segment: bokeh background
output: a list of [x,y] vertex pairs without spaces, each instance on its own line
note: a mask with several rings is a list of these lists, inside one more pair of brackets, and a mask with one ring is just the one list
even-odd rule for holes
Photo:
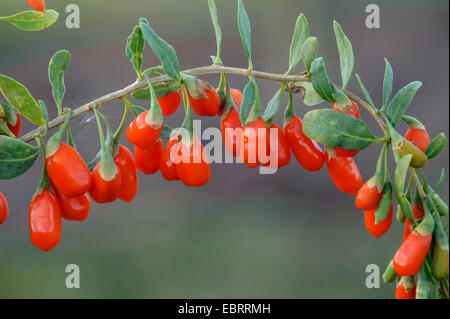
[[[117,203],[93,206],[89,217],[84,223],[64,222],[62,242],[51,252],[43,253],[30,244],[27,218],[29,203],[39,179],[42,162],[41,157],[25,175],[13,180],[0,182],[0,189],[9,200],[10,218],[0,229],[0,298],[374,298],[392,298],[395,285],[381,284],[380,289],[367,289],[365,285],[367,264],[378,264],[382,272],[401,241],[403,226],[394,221],[389,233],[376,240],[365,229],[362,212],[354,207],[354,198],[337,190],[331,181],[325,168],[315,174],[307,172],[294,160],[275,175],[261,175],[241,164],[213,164],[211,181],[200,189],[188,188],[177,182],[165,182],[159,173],[152,176],[140,175],[140,190],[133,204]],[[336,81],[340,79],[338,58],[332,25],[332,19],[338,20],[354,45],[356,68],[375,101],[379,104],[384,70],[384,57],[389,58],[395,73],[395,91],[415,79],[425,82],[408,111],[426,124],[432,138],[442,131],[448,136],[449,120],[449,87],[448,0],[412,0],[378,1],[381,11],[381,29],[365,28],[365,8],[372,1],[292,0],[245,0],[252,25],[255,70],[283,73],[287,67],[289,46],[295,21],[301,11],[309,18],[311,34],[319,38],[320,53],[325,59],[329,75]],[[66,73],[67,92],[64,104],[74,108],[102,95],[124,87],[135,80],[135,74],[123,51],[126,39],[139,17],[146,16],[155,30],[176,48],[182,69],[210,64],[209,56],[215,53],[215,40],[206,0],[134,0],[120,1],[98,0],[47,0],[47,6],[61,13],[60,20],[48,30],[24,33],[5,22],[0,22],[0,73],[10,76],[27,86],[34,96],[47,102],[52,117],[56,111],[47,77],[48,60],[57,50],[68,49],[72,55],[72,61]],[[245,67],[246,61],[236,23],[236,1],[216,0],[224,35],[223,60],[226,65]],[[81,153],[87,161],[94,156],[99,146],[96,124],[89,115],[74,120],[72,126]],[[365,179],[372,175],[380,146],[372,146],[357,156],[356,160]],[[81,11],[81,29],[65,28],[65,6],[71,3],[79,4]],[[81,271],[81,290],[65,288],[66,264],[79,264]],[[448,172],[448,148],[425,169],[432,182],[436,182],[443,166]],[[28,8],[24,0],[0,0],[0,15],[5,16]],[[111,103],[101,108],[115,126],[119,123],[122,110],[122,103]],[[262,103],[266,104],[278,87],[277,83],[259,81]],[[147,46],[144,58],[144,67],[160,64]],[[165,120],[175,128],[182,122],[183,112],[181,107],[175,115]],[[202,127],[218,126],[220,118],[202,119]],[[243,89],[245,78],[230,77],[232,86]],[[297,96],[296,113],[303,115],[308,109]],[[442,196],[448,201],[448,177],[442,187]],[[217,86],[218,75],[203,77]],[[357,83],[353,79],[349,89],[360,93]],[[31,123],[25,123],[23,133],[33,129]],[[373,122],[368,120],[373,131],[380,134]],[[274,120],[281,125],[281,115]]]

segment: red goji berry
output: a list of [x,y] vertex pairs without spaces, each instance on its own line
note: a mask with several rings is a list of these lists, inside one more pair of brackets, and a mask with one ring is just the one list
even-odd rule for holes
[[356,207],[357,207],[363,210],[370,210],[377,207],[383,194],[383,190],[379,191],[377,185],[370,179],[364,183],[362,187],[358,191],[355,201]]
[[45,13],[46,9],[45,8],[45,0],[26,0],[29,5],[34,9],[41,12]]
[[[240,108],[243,96],[241,91],[237,89],[231,88],[230,89],[230,93],[234,103],[238,108],[239,110]],[[224,101],[222,101],[218,113],[219,116],[222,116],[224,108]],[[225,87],[224,92],[226,95],[226,89]],[[216,89],[216,93],[217,91],[219,89]]]
[[[290,149],[289,144],[283,132],[279,126],[275,124],[271,124],[268,130],[269,136],[268,134],[269,144],[269,151],[270,161],[262,165],[272,168],[280,168],[289,164],[291,157]],[[272,143],[271,135],[275,132],[272,130],[277,130],[277,140],[275,140],[275,143]],[[277,163],[276,167],[274,162],[275,158]]]
[[365,224],[367,229],[375,238],[379,238],[380,237],[388,231],[392,223],[393,212],[393,208],[392,204],[391,204],[387,218],[377,224],[374,223],[376,222],[375,215],[376,207],[365,211]]
[[[412,278],[408,277],[402,277],[400,281],[398,283],[396,289],[395,295],[395,299],[415,299],[416,295],[416,285]],[[411,278],[407,281],[405,281],[404,278]]]
[[0,224],[3,224],[6,220],[8,216],[9,213],[8,204],[5,196],[0,192]]
[[139,180],[136,169],[135,162],[133,155],[129,149],[122,145],[119,145],[119,151],[114,158],[114,162],[120,171],[121,173],[121,191],[118,198],[126,202],[131,202],[137,194],[138,188]]
[[59,242],[61,237],[62,231],[61,209],[57,197],[48,189],[46,188],[32,199],[29,210],[29,218],[30,238],[33,245],[42,250],[48,251],[55,247]]
[[243,128],[242,139],[241,137],[239,155],[242,162],[243,162],[248,166],[252,168],[256,167],[261,164],[265,164],[269,159],[268,155],[269,151],[269,133],[264,122],[260,116],[257,120],[249,124],[246,124]]
[[178,142],[178,135],[176,135],[169,139],[169,140],[167,144],[162,153],[159,165],[159,168],[164,179],[168,180],[169,181],[179,180],[181,178],[179,178],[175,163],[172,161],[171,156],[172,146],[173,148],[174,144]]
[[146,149],[142,149],[138,147],[135,147],[135,157],[136,167],[143,173],[147,175],[154,174],[159,170],[159,166],[161,158],[163,151],[163,145],[161,139],[158,139],[150,148]]
[[242,131],[242,127],[239,113],[232,107],[229,112],[221,118],[221,128],[222,136],[224,141],[225,147],[229,154],[237,157],[240,146],[239,142],[240,143]]
[[156,141],[158,139],[163,128],[162,119],[151,120],[147,114],[149,114],[149,111],[145,111],[137,116],[131,123],[127,129],[126,136],[127,140],[131,143],[143,149],[150,148]]
[[190,104],[195,113],[200,116],[215,116],[218,114],[221,101],[219,96],[215,90],[211,87],[212,88],[205,88],[205,98],[201,98],[197,99],[193,98],[188,90],[188,96]]
[[72,197],[81,195],[89,191],[92,183],[92,176],[90,171],[78,152],[73,147],[61,142],[59,148],[52,154],[47,154],[46,166],[51,182],[60,193],[67,196]]
[[410,127],[407,131],[405,135],[405,138],[415,145],[418,148],[423,152],[425,152],[430,142],[430,138],[426,130],[424,129],[419,129]]
[[393,260],[396,273],[401,276],[412,276],[417,274],[429,250],[431,243],[432,238],[432,234],[421,236],[415,229],[406,239],[402,244],[396,253]]
[[302,130],[302,120],[295,115],[294,114],[291,120],[284,128],[285,135],[289,144],[290,148],[300,165],[305,169],[309,171],[317,171],[321,169],[323,165],[325,157],[321,149],[317,143],[305,135]]
[[179,157],[179,162],[174,161],[178,175],[183,183],[188,186],[194,186],[198,187],[207,183],[211,175],[211,171],[206,154],[200,141],[194,136],[192,136],[192,145],[184,145],[185,142],[183,138],[172,147],[177,147],[174,151],[178,153]]
[[115,201],[121,193],[121,173],[115,164],[106,171],[100,169],[102,162],[98,162],[94,169],[92,185],[89,191],[90,196],[95,202],[100,203],[106,203]]
[[[352,104],[343,109],[339,108],[335,102],[333,105],[333,110],[340,111],[338,112],[343,112],[359,119],[360,119],[360,114],[359,109],[357,105],[354,101],[351,101]],[[336,148],[336,154],[340,156],[348,157],[352,157],[356,156],[359,152],[360,151],[352,150],[347,150],[337,147]]]
[[176,91],[178,92],[172,92],[164,96],[157,99],[162,111],[163,116],[169,116],[176,112],[181,103],[182,98],[181,91]]
[[[16,114],[16,123],[14,126],[8,123],[7,122],[7,126],[12,133],[16,136],[16,139],[19,136],[21,128],[21,118],[19,114]],[[0,134],[1,135],[5,135],[7,134],[1,133]]]
[[57,192],[56,193],[57,198],[60,205],[62,218],[73,221],[84,221],[88,216],[91,206],[91,202],[89,196],[85,194],[73,197],[68,197]]
[[325,154],[326,158],[326,165],[330,176],[337,187],[340,191],[355,195],[362,184],[362,178],[359,170],[353,159],[354,158],[339,156],[335,153],[330,159],[328,155],[329,154]]

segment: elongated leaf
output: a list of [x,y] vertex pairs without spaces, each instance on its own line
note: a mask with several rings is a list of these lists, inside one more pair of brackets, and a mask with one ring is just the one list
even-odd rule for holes
[[354,56],[352,47],[351,43],[343,31],[341,25],[336,21],[334,21],[333,24],[339,53],[342,82],[342,86],[345,90],[350,80],[352,75],[354,64]]
[[6,99],[13,108],[27,118],[33,123],[37,125],[43,125],[44,123],[43,114],[41,109],[35,99],[31,95],[29,91],[21,84],[13,79],[6,76],[0,74],[0,90],[3,94]]
[[274,95],[268,104],[263,115],[263,120],[266,121],[271,121],[277,112],[280,106],[284,90],[280,89],[274,94]]
[[246,124],[245,123],[247,119],[247,115],[248,109],[250,105],[254,104],[256,95],[255,88],[253,84],[254,83],[250,81],[245,87],[243,91],[243,96],[241,104],[240,113],[240,119],[242,124]]
[[163,67],[165,71],[169,76],[178,81],[181,79],[180,75],[178,59],[174,48],[156,34],[150,26],[148,20],[144,18],[139,19],[139,24],[142,30],[143,34],[153,51],[160,60]]
[[398,92],[391,101],[387,107],[387,111],[386,113],[393,127],[397,125],[401,118],[405,113],[419,88],[422,86],[422,82],[418,81],[410,83],[398,91]]
[[391,97],[393,86],[393,71],[391,66],[388,60],[385,57],[385,61],[386,65],[384,78],[383,83],[383,107],[385,107],[388,105],[390,97]]
[[448,145],[448,140],[444,133],[441,133],[433,139],[428,146],[425,152],[426,156],[427,154],[428,159],[431,159],[435,157],[441,153],[444,148]]
[[41,30],[50,26],[58,19],[59,13],[53,10],[48,10],[44,13],[34,10],[28,10],[30,11],[25,11],[6,17],[0,17],[0,21],[3,20],[9,22],[24,31],[36,31]]
[[[165,96],[170,93],[173,92],[179,91],[181,87],[180,83],[173,81],[169,82],[164,82],[156,84],[152,87],[154,87],[157,98],[159,98]],[[148,87],[137,90],[130,95],[135,99],[140,100],[150,100],[150,93]]]
[[324,101],[318,94],[314,89],[312,83],[308,82],[296,82],[296,86],[301,87],[304,89],[303,97],[303,101],[305,105],[310,106],[315,106],[324,102]]
[[315,91],[325,100],[331,103],[333,103],[335,100],[333,93],[333,85],[329,79],[325,69],[325,65],[322,56],[314,60],[311,66],[311,80]]
[[238,26],[244,49],[249,61],[249,64],[251,64],[252,57],[251,46],[251,30],[249,18],[246,11],[244,6],[242,0],[238,0]]
[[307,136],[316,141],[325,145],[336,147],[340,147],[347,150],[360,150],[377,141],[376,137],[372,134],[364,122],[356,118],[345,113],[328,109],[312,110],[306,114],[303,121],[303,131]]
[[305,42],[309,36],[309,28],[307,20],[302,12],[297,18],[295,27],[290,47],[289,64],[289,68],[287,73],[290,73],[300,61],[302,58],[302,48]]
[[364,95],[366,100],[373,109],[377,109],[376,108],[370,95],[366,88],[362,82],[362,81],[359,75],[357,74],[355,74],[356,77],[359,84],[360,88]]
[[71,58],[70,53],[66,50],[62,50],[55,53],[51,59],[48,68],[49,80],[52,87],[52,94],[60,114],[62,111],[62,103],[66,90],[64,79],[64,72],[67,68],[70,62]]
[[311,66],[312,63],[316,57],[318,52],[318,42],[316,37],[309,37],[305,42],[302,47],[301,50],[301,55],[308,74],[310,74]]
[[26,172],[34,163],[40,151],[40,146],[32,146],[19,140],[4,136],[0,136],[0,179],[12,179]]
[[141,28],[139,26],[135,26],[133,31],[128,38],[126,47],[125,52],[126,55],[132,64],[134,69],[136,72],[139,78],[141,78],[141,70],[143,61],[142,57],[145,45],[145,40],[144,40]]
[[375,217],[375,225],[376,225],[380,222],[385,220],[388,216],[391,207],[392,199],[392,185],[390,181],[386,181],[383,190],[383,194],[381,199],[374,213]]
[[[217,49],[218,55],[220,54],[222,43],[222,31],[219,22],[218,13],[216,5],[214,0],[208,0],[208,7],[209,5],[211,19],[214,27],[216,39]],[[214,64],[215,62],[219,63],[220,58],[216,57],[213,62]]]
[[396,164],[397,164],[395,172],[395,181],[394,186],[396,195],[398,199],[404,195],[404,189],[406,178],[406,177],[408,170],[412,157],[413,156],[409,154],[402,157],[398,160]]

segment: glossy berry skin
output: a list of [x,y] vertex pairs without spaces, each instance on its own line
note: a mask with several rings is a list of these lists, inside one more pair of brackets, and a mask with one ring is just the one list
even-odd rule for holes
[[323,165],[325,159],[324,154],[317,143],[305,135],[302,130],[302,123],[301,119],[294,115],[291,120],[284,128],[285,135],[288,142],[291,150],[297,160],[301,166],[305,169],[309,171],[317,171],[321,169]]
[[89,196],[86,194],[74,197],[68,197],[64,195],[57,193],[56,195],[60,205],[62,218],[73,221],[84,221],[88,216],[91,206],[91,202]]
[[337,187],[340,191],[345,192],[352,195],[355,195],[362,184],[362,178],[360,174],[359,169],[354,161],[351,157],[347,157],[337,156],[335,153],[330,160],[326,154],[326,165],[330,176]]
[[39,195],[35,196],[31,202],[29,210],[29,217],[30,239],[34,246],[44,251],[48,251],[55,247],[59,242],[61,237],[62,231],[61,209],[57,198],[49,189],[45,188]]
[[[291,154],[288,142],[283,132],[279,126],[275,124],[271,124],[268,130],[269,134],[268,138],[269,140],[269,152],[271,160],[263,165],[272,168],[280,168],[288,165],[291,159]],[[271,136],[274,132],[275,129],[277,133],[277,138],[275,144],[272,143],[272,138]],[[275,160],[271,157],[276,157],[277,161],[276,167],[274,162]]]
[[[231,88],[230,90],[230,94],[235,105],[240,109],[240,108],[242,101],[243,96],[241,91],[237,89]],[[222,116],[224,108],[224,103],[221,103],[218,113],[219,116]],[[226,94],[226,87],[224,91]],[[217,89],[216,90],[217,92]]]
[[188,97],[192,108],[197,115],[202,116],[215,116],[218,114],[221,103],[220,97],[215,90],[205,89],[206,98],[199,99],[195,99],[191,97],[190,93],[188,91]]
[[171,153],[173,145],[178,142],[177,138],[179,136],[175,136],[170,139],[169,140],[161,155],[159,166],[160,171],[164,179],[171,181],[180,180],[176,167],[175,163],[171,160]]
[[[417,220],[423,218],[425,213],[424,214],[424,210],[419,206],[420,205],[414,204],[412,208],[414,217],[416,221]],[[412,231],[413,223],[406,219],[405,222],[405,226],[404,230],[403,241],[407,240],[406,239]]]
[[121,191],[118,198],[126,202],[131,202],[137,194],[138,188],[139,180],[136,169],[135,162],[133,155],[129,149],[122,145],[119,145],[119,150],[118,154],[114,158],[114,162],[120,171],[121,173]]
[[26,0],[29,5],[34,9],[38,11],[45,13],[45,0]]
[[355,201],[355,205],[360,209],[365,210],[370,210],[377,207],[380,200],[383,194],[383,191],[379,192],[377,187],[374,183],[373,187],[370,187],[370,179],[363,184],[363,185],[358,191]]
[[239,113],[232,107],[229,112],[224,116],[222,117],[221,122],[221,128],[222,136],[224,140],[225,147],[228,153],[236,157],[238,153],[240,147],[240,143],[242,131],[242,127]]
[[92,176],[90,171],[78,152],[72,147],[64,143],[60,143],[60,146],[56,152],[46,159],[46,166],[48,174],[52,183],[61,195],[62,194],[71,197],[79,196],[89,191],[92,183]]
[[394,257],[393,262],[394,268],[397,274],[401,276],[412,276],[417,274],[420,269],[427,254],[430,248],[431,243],[432,239],[432,234],[422,236],[415,231],[413,231],[406,239],[402,244],[396,253]]
[[[16,124],[13,126],[7,123],[7,126],[11,132],[15,135],[16,139],[19,136],[21,128],[21,118],[19,114],[16,114]],[[1,135],[5,135],[7,134],[1,133],[0,134]]]
[[164,96],[157,99],[162,111],[163,116],[169,116],[176,112],[181,103],[182,99],[181,91],[177,91],[179,92],[172,92]]
[[404,137],[408,140],[423,152],[425,152],[430,142],[430,138],[429,135],[425,129],[420,129],[412,128],[410,127],[407,131]]
[[3,224],[6,220],[8,216],[9,213],[8,204],[5,196],[0,192],[0,224]]
[[396,288],[395,297],[395,299],[415,299],[416,295],[416,286],[415,284],[413,288],[406,290],[406,288],[404,286],[403,281],[400,281]]
[[[333,104],[333,110],[340,111],[338,112],[343,112],[359,119],[360,119],[360,114],[359,109],[357,105],[354,101],[351,101],[352,105],[346,109],[344,110],[341,109],[337,107],[336,103]],[[340,156],[348,157],[352,157],[356,156],[359,152],[360,151],[351,150],[347,150],[337,147],[336,148],[336,154]]]
[[105,180],[101,175],[99,170],[101,162],[99,162],[95,167],[93,173],[93,180],[91,188],[89,191],[90,196],[95,202],[100,203],[107,203],[115,201],[121,193],[121,173],[119,169],[117,169],[117,173],[112,180]]
[[183,183],[187,186],[199,187],[207,183],[211,175],[211,171],[202,145],[200,141],[194,136],[193,139],[193,144],[189,147],[184,145],[182,141],[177,142],[174,147],[178,147],[178,152],[180,160],[178,164],[175,162],[178,175]]
[[251,123],[244,126],[242,136],[240,143],[240,147],[239,154],[241,161],[245,163],[248,167],[253,168],[268,161],[269,160],[263,157],[268,154],[269,150],[269,132],[266,127],[265,123],[260,116],[257,120]]
[[163,128],[163,125],[157,128],[151,127],[146,121],[146,117],[149,111],[146,111],[139,114],[131,123],[127,129],[126,136],[127,140],[132,144],[136,145],[140,148],[145,149],[150,148],[156,141],[158,139]]
[[158,139],[156,143],[153,144],[150,148],[146,149],[140,149],[139,147],[135,147],[135,157],[136,167],[143,173],[147,175],[154,174],[159,170],[159,166],[161,158],[163,151],[163,145],[161,139]]
[[365,224],[368,231],[376,238],[378,238],[385,234],[389,229],[392,223],[393,212],[393,208],[392,204],[391,204],[389,212],[387,218],[377,224],[375,224],[375,213],[376,207],[370,210],[365,211]]

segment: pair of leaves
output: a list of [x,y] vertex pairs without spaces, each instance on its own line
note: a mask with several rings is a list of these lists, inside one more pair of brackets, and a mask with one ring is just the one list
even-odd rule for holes
[[318,142],[327,146],[338,147],[349,150],[362,150],[371,144],[379,141],[370,131],[364,122],[352,116],[342,112],[328,109],[312,110],[305,114],[303,122],[303,131],[305,135]]
[[0,135],[0,179],[12,179],[22,174],[32,166],[38,156],[40,150],[40,146],[33,146],[16,139]]
[[168,75],[175,80],[179,82],[181,81],[181,77],[179,67],[178,59],[174,48],[156,34],[150,26],[148,20],[145,18],[141,18],[139,21],[139,25],[145,38],[153,51],[160,60],[163,68]]
[[24,31],[38,31],[47,28],[57,21],[59,13],[53,10],[48,10],[44,13],[34,10],[29,10],[5,17],[0,17],[0,21],[6,21],[12,24],[18,28]]
[[[307,20],[304,14],[300,14],[297,19],[292,39],[290,47],[289,63],[289,67],[287,73],[288,75],[292,71],[302,58],[302,48],[305,43],[309,37],[309,28]],[[310,52],[310,50],[307,51]]]
[[139,26],[135,26],[133,31],[128,38],[125,53],[128,58],[132,64],[140,80],[142,78],[142,74],[141,70],[143,61],[143,57],[142,57],[144,49],[145,43],[142,32],[141,28]]

